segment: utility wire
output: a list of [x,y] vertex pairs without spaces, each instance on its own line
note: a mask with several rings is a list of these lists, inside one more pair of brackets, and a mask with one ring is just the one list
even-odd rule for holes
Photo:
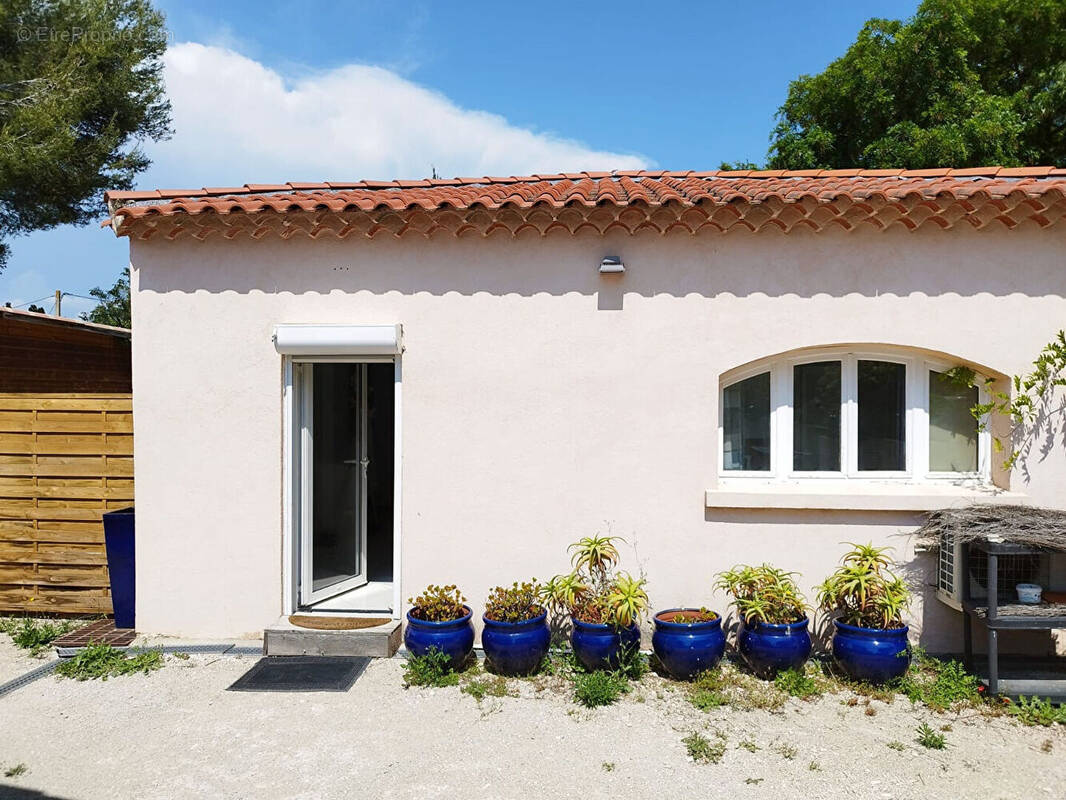
[[51,299],[54,301],[54,295],[49,295],[35,300],[26,302],[13,306],[13,308],[18,308],[31,305]]

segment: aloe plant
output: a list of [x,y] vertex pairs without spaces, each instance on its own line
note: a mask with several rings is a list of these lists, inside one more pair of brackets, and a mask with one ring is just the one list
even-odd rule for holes
[[746,623],[759,622],[774,624],[784,624],[796,622],[804,618],[807,612],[806,603],[795,582],[793,573],[764,564],[759,566],[740,565],[719,574],[716,588],[725,591],[733,597],[731,603]]
[[902,579],[891,572],[890,548],[877,548],[870,544],[847,543],[852,549],[843,556],[840,567],[818,587],[819,606],[828,613],[835,615],[844,623],[861,627],[886,629],[903,627],[902,616],[910,602],[910,591]]
[[621,628],[627,628],[639,621],[649,608],[649,599],[645,590],[646,578],[636,578],[625,572],[613,572],[620,559],[616,542],[625,541],[618,537],[597,535],[583,538],[570,546],[572,571],[567,574],[554,576],[542,587],[541,598],[553,611],[570,615],[584,622],[609,624]]

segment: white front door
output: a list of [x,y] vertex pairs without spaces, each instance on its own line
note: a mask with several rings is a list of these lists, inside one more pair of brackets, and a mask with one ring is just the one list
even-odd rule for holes
[[367,364],[342,362],[294,363],[294,383],[297,389],[299,514],[299,597],[301,606],[308,606],[367,583],[366,521],[367,517]]

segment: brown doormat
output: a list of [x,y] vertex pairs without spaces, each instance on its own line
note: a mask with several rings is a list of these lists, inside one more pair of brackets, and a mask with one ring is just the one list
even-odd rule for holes
[[392,621],[388,618],[343,617],[300,615],[293,615],[288,618],[290,623],[297,627],[320,630],[353,630],[376,627]]

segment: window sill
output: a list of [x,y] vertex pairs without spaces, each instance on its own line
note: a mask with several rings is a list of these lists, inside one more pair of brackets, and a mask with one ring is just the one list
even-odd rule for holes
[[884,484],[859,484],[835,481],[817,485],[805,484],[759,484],[748,486],[729,485],[707,490],[705,494],[705,506],[712,509],[864,510],[872,511],[927,511],[974,503],[1007,504],[1027,504],[1027,495],[991,487],[967,487],[954,485]]

